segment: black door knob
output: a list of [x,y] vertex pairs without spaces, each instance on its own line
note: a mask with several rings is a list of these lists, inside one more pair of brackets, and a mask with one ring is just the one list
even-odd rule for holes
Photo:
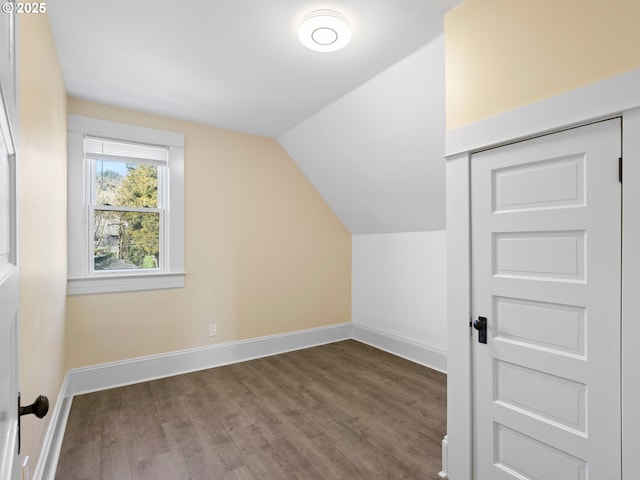
[[487,321],[486,317],[478,317],[478,319],[473,322],[473,325],[476,330],[478,330],[478,342],[485,344],[487,343]]
[[37,418],[41,419],[45,417],[49,409],[49,401],[47,397],[43,395],[38,396],[34,402],[27,406],[21,406],[21,397],[19,392],[18,394],[18,453],[20,453],[21,447],[21,417],[24,415],[34,414]]
[[48,412],[49,408],[49,401],[47,397],[43,395],[39,395],[33,403],[27,406],[19,406],[19,415],[21,416],[30,414],[34,414],[37,418],[41,419],[45,417]]

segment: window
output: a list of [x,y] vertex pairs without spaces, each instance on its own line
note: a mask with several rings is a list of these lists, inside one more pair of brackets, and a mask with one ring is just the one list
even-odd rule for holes
[[71,115],[69,119],[68,145],[69,153],[68,184],[68,229],[69,265],[68,294],[98,293],[183,287],[184,283],[183,260],[183,136],[175,133]]
[[168,157],[168,148],[127,143],[91,137],[84,137],[84,159],[88,162],[89,182],[89,226],[93,237],[90,267],[94,273],[104,271],[152,269],[161,271],[163,266],[163,256],[160,249],[165,245],[163,224],[165,215],[164,201],[166,186],[165,180]]

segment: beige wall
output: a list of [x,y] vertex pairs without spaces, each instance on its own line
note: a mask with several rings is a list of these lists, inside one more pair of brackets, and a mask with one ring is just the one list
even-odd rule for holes
[[[31,403],[40,392],[49,396],[52,412],[60,389],[65,371],[64,335],[67,261],[66,253],[66,94],[46,14],[20,16],[19,102],[20,116],[18,152],[20,217],[19,238],[19,258],[21,278],[21,324],[22,334],[21,381],[23,404]],[[42,421],[31,415],[22,419],[22,455],[30,455],[32,472],[38,458],[45,432],[52,413]]]
[[[71,113],[179,132],[185,134],[185,262],[187,275],[184,289],[67,297],[68,367],[75,367],[344,322],[349,322],[351,313],[351,236],[283,149],[272,139],[69,99],[67,110]],[[208,323],[218,323],[218,337],[208,337]]]
[[445,16],[447,129],[452,129],[598,81],[635,69],[640,68],[640,29],[637,24],[640,17],[640,0],[466,0]]

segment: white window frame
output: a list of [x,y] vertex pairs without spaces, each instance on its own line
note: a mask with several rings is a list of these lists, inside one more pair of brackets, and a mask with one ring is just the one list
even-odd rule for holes
[[[88,222],[89,228],[94,223],[96,210],[100,211],[127,212],[154,213],[159,215],[159,265],[156,269],[143,271],[145,273],[162,272],[167,264],[167,259],[165,246],[167,237],[166,230],[166,200],[168,188],[169,149],[163,146],[162,150],[166,150],[166,161],[162,162],[150,161],[142,159],[130,159],[139,165],[146,164],[154,165],[158,168],[157,185],[157,197],[158,203],[154,208],[144,207],[114,206],[102,205],[96,202],[96,170],[98,158],[91,154],[91,158],[87,157],[86,140],[108,141],[113,140],[86,135],[84,137],[85,142],[84,151],[85,160],[86,184],[89,187],[85,189],[87,197],[88,211],[89,217]],[[89,275],[110,275],[115,273],[111,270],[95,270],[95,264],[91,260],[95,255],[95,237],[93,241],[89,241]],[[137,273],[141,273],[139,269],[133,269],[129,271],[125,270],[118,273],[131,275]],[[115,161],[124,163],[124,157]],[[123,142],[120,138],[115,142]],[[89,232],[89,239],[91,239],[91,232]],[[133,145],[141,144],[138,142]]]
[[[68,115],[68,271],[67,294],[73,295],[150,290],[184,287],[184,135],[178,133],[75,115]],[[94,271],[92,263],[93,237],[89,228],[91,201],[91,191],[90,162],[84,159],[84,140],[86,136],[119,140],[136,143],[164,146],[168,148],[169,155],[164,182],[164,214],[161,219],[162,236],[161,249],[162,260],[160,269],[123,271]]]

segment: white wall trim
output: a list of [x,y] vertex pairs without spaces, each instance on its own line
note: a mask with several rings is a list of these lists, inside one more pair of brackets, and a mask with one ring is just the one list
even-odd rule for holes
[[35,480],[47,479],[45,480],[53,480],[55,475],[57,463],[61,449],[67,422],[72,402],[72,397],[68,396],[67,393],[69,382],[69,374],[67,373],[65,377],[59,393],[43,443],[39,459],[32,478]]
[[387,352],[441,372],[446,373],[447,363],[447,356],[446,352],[435,347],[403,338],[385,331],[354,323],[352,333],[353,339]]
[[442,470],[438,473],[438,478],[444,479],[448,479],[448,438],[446,434],[441,443],[442,449]]
[[446,154],[451,155],[464,152],[471,152],[545,133],[621,114],[640,105],[640,68],[629,72],[515,109],[447,132],[446,137]]
[[622,249],[623,253],[622,274],[622,443],[622,475],[625,480],[640,478],[640,469],[637,458],[640,447],[640,411],[637,407],[640,403],[640,390],[637,367],[640,363],[640,351],[637,347],[637,339],[640,334],[640,323],[636,320],[640,309],[640,298],[637,293],[640,286],[640,249],[637,242],[640,237],[640,219],[637,210],[640,200],[640,108],[625,113],[623,120],[623,168]]
[[170,131],[130,124],[71,114],[67,115],[67,126],[68,130],[99,136],[106,136],[110,138],[139,142],[143,142],[151,144],[162,145],[184,148],[185,145],[184,134]]
[[134,291],[180,288],[184,287],[184,282],[186,273],[182,272],[170,273],[162,273],[142,274],[120,274],[96,276],[69,277],[67,281],[67,295],[77,295]]
[[447,473],[450,478],[457,480],[472,479],[471,455],[472,451],[471,431],[472,426],[471,405],[472,400],[471,381],[471,337],[469,323],[471,316],[470,263],[471,246],[470,239],[470,154],[464,153],[449,158],[446,164],[447,220],[448,229],[447,238],[447,313],[448,317],[447,342],[448,364],[447,393],[447,438],[452,440],[448,444],[448,455],[453,461],[449,463]]
[[72,369],[69,370],[69,382],[67,395],[74,395],[102,390],[196,371],[221,366],[344,340],[351,338],[351,322],[335,325],[249,339],[154,355]]

